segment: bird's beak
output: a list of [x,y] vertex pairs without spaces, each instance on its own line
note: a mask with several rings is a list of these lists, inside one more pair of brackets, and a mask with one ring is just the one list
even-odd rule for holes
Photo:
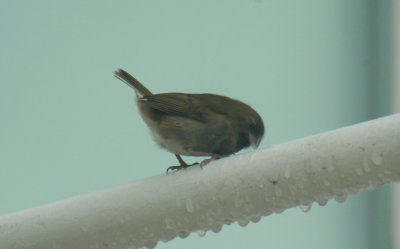
[[261,139],[257,138],[252,135],[250,135],[249,138],[251,147],[254,149],[258,148],[259,145],[261,141]]

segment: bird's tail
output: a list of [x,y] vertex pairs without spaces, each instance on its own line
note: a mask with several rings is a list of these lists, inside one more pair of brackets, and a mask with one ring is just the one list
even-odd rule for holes
[[127,72],[121,69],[118,70],[113,74],[119,79],[126,83],[127,84],[131,87],[133,87],[137,94],[141,95],[142,96],[149,96],[153,94],[143,85],[140,82]]

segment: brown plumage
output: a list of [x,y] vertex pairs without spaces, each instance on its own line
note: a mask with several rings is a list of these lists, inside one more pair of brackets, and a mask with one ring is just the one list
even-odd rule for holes
[[212,94],[165,93],[157,94],[153,94],[130,74],[120,68],[119,70],[115,72],[115,76],[132,87],[133,87],[137,95],[137,103],[142,117],[150,129],[157,143],[162,147],[174,154],[181,165],[169,167],[167,171],[171,169],[180,169],[190,166],[183,161],[180,155],[191,156],[210,156],[211,158],[203,161],[202,166],[213,160],[230,155],[242,149],[250,146],[258,147],[264,133],[264,126],[261,117],[248,105],[242,102],[224,96]]

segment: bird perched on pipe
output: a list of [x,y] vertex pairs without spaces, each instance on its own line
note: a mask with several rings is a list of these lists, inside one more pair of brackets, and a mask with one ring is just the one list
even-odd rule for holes
[[201,165],[205,165],[214,160],[231,155],[240,150],[250,146],[257,149],[264,133],[264,126],[263,121],[259,114],[248,105],[240,101],[224,96],[206,93],[202,94],[176,93],[178,92],[154,94],[130,74],[121,69],[115,71],[115,76],[127,84],[135,90],[137,98],[137,102],[142,118],[148,126],[155,140],[161,147],[174,154],[178,160],[180,165],[168,167],[167,174],[169,170],[179,170],[196,164],[186,164],[180,156],[210,156],[210,158],[202,161]]

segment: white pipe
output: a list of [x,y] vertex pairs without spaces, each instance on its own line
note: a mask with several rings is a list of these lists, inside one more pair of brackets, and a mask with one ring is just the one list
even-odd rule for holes
[[400,114],[398,114],[294,141],[253,152],[218,160],[202,168],[194,167],[165,175],[158,176],[111,189],[69,199],[28,210],[0,217],[0,249],[70,249],[155,247],[158,241],[168,241],[178,236],[185,237],[194,231],[219,231],[223,225],[237,221],[244,226],[250,221],[256,222],[263,216],[281,212],[288,208],[301,205],[306,211],[314,201],[324,206],[329,199],[334,198],[342,203],[348,195],[353,195],[363,189],[372,189],[400,179]]

